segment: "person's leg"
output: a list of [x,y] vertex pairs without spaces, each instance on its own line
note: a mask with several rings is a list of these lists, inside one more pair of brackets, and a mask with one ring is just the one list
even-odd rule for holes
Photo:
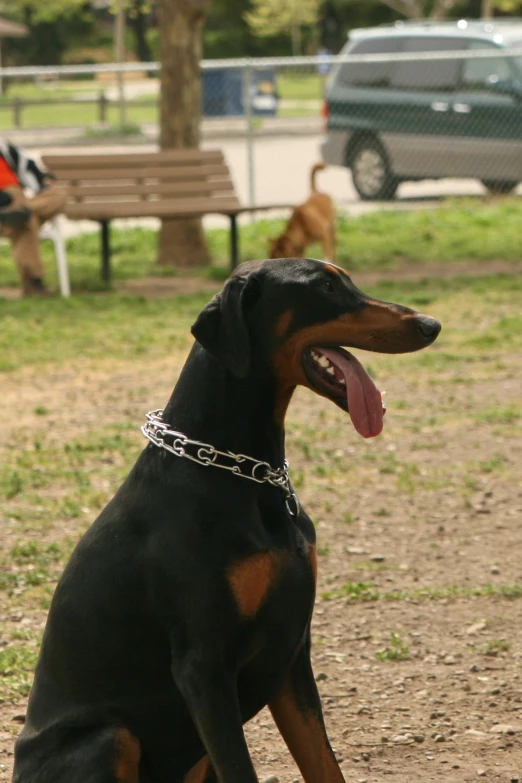
[[68,190],[64,186],[52,185],[31,198],[28,202],[31,210],[38,218],[41,224],[57,215],[63,211],[68,197]]
[[[40,244],[39,235],[40,221],[36,214],[31,209],[27,222],[21,228],[7,224],[2,224],[2,234],[11,240],[13,257],[17,265],[24,295],[38,295],[45,294],[46,290],[43,283],[44,269],[40,254]],[[20,210],[28,205],[21,188],[10,187],[7,191],[13,200],[9,209]]]
[[11,187],[0,190],[0,233],[5,228],[22,228],[28,221],[30,214],[29,208],[22,202],[13,197],[12,192],[13,190],[22,192],[20,188],[15,188]]

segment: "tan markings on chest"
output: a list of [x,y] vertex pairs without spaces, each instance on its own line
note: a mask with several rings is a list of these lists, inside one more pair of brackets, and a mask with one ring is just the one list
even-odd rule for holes
[[265,552],[256,554],[232,565],[227,572],[227,577],[235,599],[240,615],[244,617],[253,617],[259,610],[276,580],[282,564],[283,555],[276,552]]
[[209,757],[205,756],[193,767],[189,771],[185,776],[182,783],[204,783],[208,776],[211,770]]
[[139,764],[141,753],[140,742],[126,729],[122,729],[117,732],[116,739],[116,773],[115,778],[118,783],[139,783]]

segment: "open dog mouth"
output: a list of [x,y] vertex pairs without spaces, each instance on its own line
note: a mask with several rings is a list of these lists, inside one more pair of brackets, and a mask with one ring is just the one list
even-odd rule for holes
[[375,437],[381,433],[383,426],[383,416],[386,409],[380,392],[362,364],[347,350],[339,346],[332,348],[312,346],[305,350],[302,357],[305,374],[314,389],[334,402],[341,408],[349,413],[354,427],[359,434],[366,438]]

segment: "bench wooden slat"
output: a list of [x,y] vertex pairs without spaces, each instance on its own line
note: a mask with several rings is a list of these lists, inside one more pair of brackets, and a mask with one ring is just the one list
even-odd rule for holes
[[241,208],[238,199],[230,197],[222,198],[165,199],[154,201],[141,201],[120,203],[116,202],[84,204],[72,204],[68,205],[65,212],[66,216],[72,219],[80,219],[105,220],[118,218],[157,217],[176,218],[192,216],[202,216],[206,214],[236,214]]
[[122,181],[131,182],[137,179],[157,179],[162,181],[205,180],[212,177],[228,177],[230,169],[224,164],[211,164],[203,166],[173,167],[166,166],[157,167],[151,166],[141,169],[138,174],[127,169],[120,171],[109,168],[103,169],[79,169],[63,170],[55,167],[54,173],[58,180],[65,183],[70,182],[90,182],[94,181],[105,182],[115,182]]
[[213,182],[203,181],[191,182],[193,181],[167,183],[125,184],[90,185],[70,186],[69,193],[71,198],[79,199],[117,196],[123,198],[137,196],[157,195],[186,196],[210,196],[215,193],[234,191],[234,186],[230,180],[218,180]]
[[106,154],[98,155],[85,154],[81,155],[47,155],[42,158],[44,165],[55,174],[57,169],[61,170],[99,167],[107,166],[112,170],[123,167],[132,167],[132,169],[147,167],[153,164],[163,164],[176,165],[221,163],[225,160],[221,150],[203,150],[183,149],[181,150],[169,150],[151,153],[129,153],[110,155]]
[[84,219],[99,221],[101,229],[102,279],[109,283],[111,278],[110,257],[110,222],[117,218],[142,218],[155,217],[165,219],[201,217],[207,214],[222,214],[230,217],[230,251],[232,267],[238,263],[238,237],[237,216],[242,210],[231,180],[229,170],[221,150],[178,149],[155,152],[93,155],[48,155],[43,157],[44,164],[62,184],[68,185],[70,193],[64,214],[71,219],[78,220]]

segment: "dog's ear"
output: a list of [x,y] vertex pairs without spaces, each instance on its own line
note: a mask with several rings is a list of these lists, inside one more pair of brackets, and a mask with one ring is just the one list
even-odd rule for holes
[[192,334],[201,345],[237,378],[245,378],[249,372],[251,360],[250,338],[245,317],[245,309],[253,300],[258,289],[258,281],[251,275],[247,277],[235,276],[229,280],[222,291],[216,295],[200,314],[191,329]]

